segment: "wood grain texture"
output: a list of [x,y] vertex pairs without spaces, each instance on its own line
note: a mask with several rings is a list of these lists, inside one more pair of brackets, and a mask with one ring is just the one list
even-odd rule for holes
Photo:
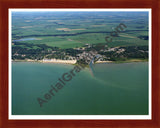
[[[94,128],[92,127],[99,128],[101,127],[106,128],[160,128],[160,66],[159,68],[160,62],[160,49],[159,51],[160,46],[159,42],[160,38],[160,32],[159,34],[160,26],[160,19],[159,21],[160,13],[159,14],[160,6],[160,0],[132,0],[134,1],[128,0],[83,0],[44,0],[13,0],[15,1],[7,0],[1,0],[0,3],[0,128]],[[151,8],[152,10],[152,120],[8,120],[8,62],[8,9],[11,8]]]

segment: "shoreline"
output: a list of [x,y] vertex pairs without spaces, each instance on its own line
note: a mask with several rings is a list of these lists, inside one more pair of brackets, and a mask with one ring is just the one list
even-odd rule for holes
[[[77,61],[78,60],[61,60],[57,59],[56,61],[56,59],[48,60],[34,60],[28,59],[26,60],[12,60],[12,62],[32,62],[43,63],[47,63],[62,64],[68,64],[75,65]],[[129,60],[121,61],[96,61],[95,64],[97,64],[110,63],[110,64],[113,63],[118,63],[116,64],[121,63],[125,63],[140,62],[148,62],[148,59],[127,59]]]
[[118,63],[116,64],[121,63],[127,63],[140,62],[148,62],[148,59],[127,59],[129,60],[121,61],[113,61],[113,63]]
[[56,63],[69,64],[76,64],[77,60],[67,60],[53,59],[42,59],[44,60],[40,60],[40,62],[45,63]]
[[95,64],[104,63],[114,63],[114,61],[96,61]]
[[95,64],[106,63],[118,63],[116,64],[121,63],[126,63],[139,62],[148,62],[148,59],[127,59],[129,60],[119,61],[96,61]]
[[61,60],[57,59],[56,61],[56,59],[48,60],[34,60],[29,59],[25,60],[12,60],[12,62],[31,62],[44,63],[51,63],[64,64],[76,64],[77,61],[75,60]]

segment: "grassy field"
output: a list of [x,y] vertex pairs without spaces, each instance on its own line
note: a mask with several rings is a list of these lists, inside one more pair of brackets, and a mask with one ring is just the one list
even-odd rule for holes
[[[41,44],[45,44],[49,46],[58,47],[63,48],[61,49],[70,48],[82,47],[86,44],[91,44],[106,43],[109,47],[124,46],[133,46],[137,45],[140,46],[144,45],[148,45],[148,40],[138,38],[138,36],[148,36],[148,17],[147,13],[143,12],[138,12],[140,13],[134,12],[95,12],[47,12],[49,13],[43,12],[39,13],[35,12],[36,13],[26,12],[14,12],[12,16],[12,40],[19,39],[34,37],[37,40],[20,41],[26,43]],[[110,35],[111,32],[115,31],[115,29],[120,23],[124,23],[127,27],[125,30],[120,33],[118,37],[113,37],[111,43],[107,43],[105,40],[105,37]],[[39,47],[33,47],[34,50]]]

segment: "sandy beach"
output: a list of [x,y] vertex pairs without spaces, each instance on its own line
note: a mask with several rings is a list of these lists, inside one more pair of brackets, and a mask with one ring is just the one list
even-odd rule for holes
[[78,61],[74,60],[66,60],[54,59],[50,59],[36,60],[27,59],[25,60],[12,60],[12,62],[35,62],[48,63],[56,63],[69,64],[74,64]]
[[42,62],[45,63],[57,63],[70,64],[74,64],[78,61],[74,60],[67,60],[53,59],[43,59]]
[[94,63],[111,63],[113,61],[97,61]]

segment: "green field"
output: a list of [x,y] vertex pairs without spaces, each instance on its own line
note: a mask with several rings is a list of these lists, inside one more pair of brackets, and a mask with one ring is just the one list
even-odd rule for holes
[[[141,46],[148,45],[148,40],[138,38],[138,36],[148,36],[148,16],[146,12],[116,12],[47,12],[38,12],[40,13],[32,12],[14,12],[12,15],[12,41],[19,39],[28,38],[36,38],[36,40],[21,41],[22,43],[45,44],[49,46],[58,47],[63,49],[70,48],[82,47],[86,44],[91,44],[106,43],[109,47],[124,46],[134,46],[136,45]],[[112,42],[108,44],[105,40],[105,37],[110,35],[121,22],[127,26],[123,32],[122,30],[118,37],[112,37]],[[34,47],[35,49],[39,47]]]

